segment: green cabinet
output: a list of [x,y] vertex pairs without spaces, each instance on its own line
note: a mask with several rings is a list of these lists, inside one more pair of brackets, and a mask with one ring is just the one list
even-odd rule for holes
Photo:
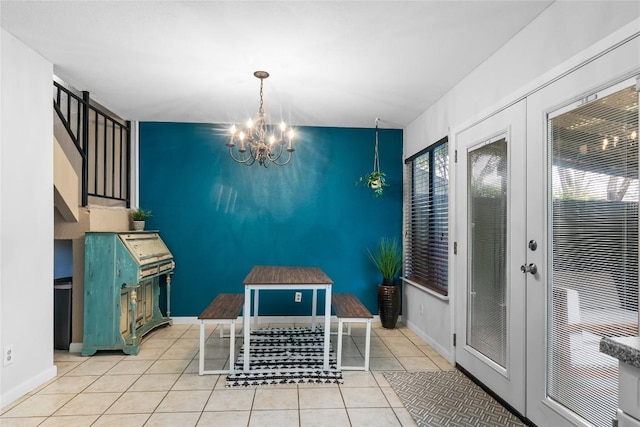
[[[137,354],[142,337],[154,328],[171,323],[170,312],[170,298],[171,278],[175,265],[174,258],[156,231],[152,231],[115,233],[111,232],[87,232],[85,237],[84,327],[82,356],[89,356],[100,350],[121,350],[128,354]],[[160,281],[161,276],[166,276],[167,312],[164,316],[159,307]]]

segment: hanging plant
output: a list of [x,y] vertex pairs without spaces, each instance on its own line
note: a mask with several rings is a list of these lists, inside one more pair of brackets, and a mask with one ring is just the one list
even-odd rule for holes
[[363,184],[374,191],[375,198],[381,196],[383,192],[383,188],[389,186],[385,180],[385,173],[378,171],[374,171],[359,178],[356,184]]
[[380,197],[383,193],[383,188],[389,186],[385,180],[385,173],[381,172],[379,163],[378,146],[379,148],[378,127],[379,118],[376,118],[375,125],[375,135],[374,158],[373,171],[361,177],[356,181],[356,185],[361,184],[365,185],[374,191],[374,197]]

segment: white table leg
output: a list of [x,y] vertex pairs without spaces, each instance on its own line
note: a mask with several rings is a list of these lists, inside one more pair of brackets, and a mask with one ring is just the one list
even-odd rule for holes
[[341,360],[342,350],[343,328],[343,319],[339,317],[338,321],[337,350],[337,361],[336,366],[338,371],[342,370],[341,369]]
[[255,288],[254,293],[254,310],[253,314],[254,318],[254,330],[258,330],[259,320],[258,316],[259,310],[259,290]]
[[331,318],[331,285],[327,285],[325,288],[325,308],[324,331],[324,358],[323,369],[328,372],[329,369],[329,356],[330,340]]
[[243,344],[244,346],[244,360],[243,369],[246,373],[249,371],[250,361],[249,357],[250,349],[250,326],[251,304],[251,291],[249,286],[245,286],[245,299],[243,313],[243,324],[244,340]]
[[312,319],[311,328],[315,333],[316,327],[316,323],[317,303],[317,290],[315,287],[312,292]]
[[205,324],[204,320],[201,320],[200,327],[200,331],[199,342],[200,346],[199,357],[199,375],[203,375],[204,371],[205,347]]
[[232,374],[234,373],[235,359],[235,352],[234,354],[235,346],[235,322],[237,322],[233,319],[230,324],[230,345],[229,352],[230,356],[229,363],[229,373]]

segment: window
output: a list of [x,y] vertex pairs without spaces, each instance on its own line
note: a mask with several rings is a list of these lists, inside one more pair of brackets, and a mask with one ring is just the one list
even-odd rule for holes
[[547,395],[594,425],[609,426],[618,406],[618,360],[599,352],[599,343],[603,337],[638,336],[638,216],[639,194],[638,165],[638,126],[639,122],[638,99],[635,83],[627,81],[597,94],[593,101],[554,112],[549,116],[547,129],[548,159],[550,174],[548,226],[552,245],[548,260],[552,268],[549,277],[549,298]]
[[448,186],[449,182],[448,165],[448,138],[446,137],[405,161],[405,255],[404,278],[414,283],[425,287],[443,295],[448,295]]

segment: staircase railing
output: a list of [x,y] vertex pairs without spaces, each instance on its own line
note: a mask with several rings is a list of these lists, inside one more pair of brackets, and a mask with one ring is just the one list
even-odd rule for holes
[[126,207],[130,207],[131,161],[130,157],[131,135],[131,123],[127,121],[122,121],[99,109],[90,103],[89,92],[84,91],[80,97],[54,80],[54,96],[53,105],[56,112],[82,159],[82,206],[88,206],[89,196],[125,202]]

